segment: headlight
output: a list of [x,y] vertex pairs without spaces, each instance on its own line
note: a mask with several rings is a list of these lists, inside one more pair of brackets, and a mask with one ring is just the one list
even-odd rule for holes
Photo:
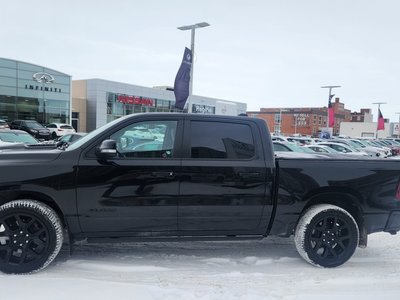
[[38,131],[34,129],[29,129],[30,132],[34,133],[38,133]]

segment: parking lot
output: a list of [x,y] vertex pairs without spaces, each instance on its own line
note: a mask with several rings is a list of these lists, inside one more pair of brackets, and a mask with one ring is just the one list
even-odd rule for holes
[[314,267],[304,262],[296,252],[292,239],[277,238],[248,242],[211,242],[159,243],[78,245],[71,258],[67,260],[68,252],[66,247],[56,263],[45,270],[34,275],[20,276],[0,275],[0,285],[4,290],[3,299],[26,299],[27,293],[35,295],[41,299],[108,299],[254,299],[338,299],[396,299],[399,292],[400,268],[400,237],[382,233],[371,235],[367,249],[359,248],[353,258],[343,266],[333,269],[323,269]]

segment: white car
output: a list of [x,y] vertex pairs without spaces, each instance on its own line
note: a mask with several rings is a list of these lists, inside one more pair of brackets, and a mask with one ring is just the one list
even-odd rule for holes
[[76,132],[74,128],[70,125],[69,124],[55,123],[51,123],[46,125],[46,128],[50,130],[51,136],[53,139],[57,139],[59,137],[63,136],[67,134],[74,133]]
[[0,129],[10,129],[8,124],[5,120],[1,120],[0,118]]
[[339,143],[331,142],[327,141],[329,142],[321,142],[316,145],[322,145],[327,146],[341,153],[349,155],[365,156],[369,156],[366,152],[355,149],[347,145]]
[[312,144],[314,145],[306,145],[302,147],[307,148],[308,148],[314,151],[314,152],[321,153],[325,153],[335,154],[342,153],[336,150],[331,147],[324,145],[316,144]]

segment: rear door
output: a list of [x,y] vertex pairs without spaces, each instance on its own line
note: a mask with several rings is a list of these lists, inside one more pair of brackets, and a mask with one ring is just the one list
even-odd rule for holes
[[186,121],[185,126],[180,195],[178,206],[178,227],[180,234],[185,235],[256,234],[265,232],[266,224],[269,220],[262,220],[262,215],[271,216],[271,194],[269,189],[266,193],[267,182],[269,188],[272,181],[272,169],[267,169],[265,164],[259,131],[256,124],[238,119],[229,119],[225,121],[203,118],[199,119],[193,118]]

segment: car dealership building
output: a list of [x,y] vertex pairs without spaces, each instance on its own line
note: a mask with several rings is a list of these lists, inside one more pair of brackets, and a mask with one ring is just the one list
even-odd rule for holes
[[67,74],[45,67],[20,61],[2,58],[0,58],[0,118],[9,122],[18,119],[31,120],[35,120],[43,124],[52,122],[71,123],[71,76]]
[[[71,80],[71,75],[46,67],[11,59],[0,58],[0,118],[10,122],[17,119],[28,120],[35,120],[42,124],[53,123],[64,123],[71,124],[77,131],[88,132],[124,115],[142,112],[167,112],[174,111],[175,98],[173,89],[168,87],[158,87],[152,88],[101,79]],[[190,98],[190,106],[193,113],[207,114],[236,115],[246,112],[247,104],[220,99],[193,95]]]
[[[169,112],[174,110],[175,99],[174,92],[169,88],[164,87],[152,88],[123,83],[100,79],[89,79],[87,80],[74,80],[72,83],[72,95],[73,107],[77,106],[80,101],[87,102],[87,110],[86,117],[87,131],[93,130],[113,120],[122,116],[134,113],[153,112]],[[245,113],[247,107],[246,103],[235,102],[207,97],[192,95],[190,99],[191,108],[193,113],[227,115],[237,115],[241,113]]]

